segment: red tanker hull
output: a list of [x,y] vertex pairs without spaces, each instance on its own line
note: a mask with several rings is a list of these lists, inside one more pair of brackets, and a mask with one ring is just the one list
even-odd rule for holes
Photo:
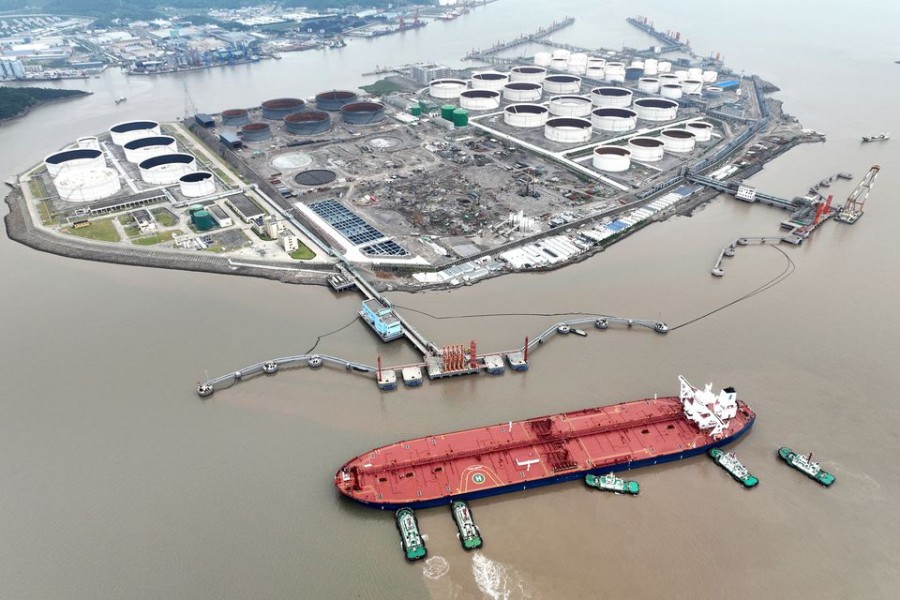
[[454,499],[470,499],[575,479],[590,473],[600,474],[614,470],[630,469],[685,458],[731,442],[748,432],[756,416],[742,401],[738,401],[738,411],[721,436],[713,438],[685,417],[679,397],[662,397],[582,410],[409,440],[374,449],[347,462],[335,475],[335,485],[341,493],[363,504],[384,509],[406,506],[419,508],[449,503]]

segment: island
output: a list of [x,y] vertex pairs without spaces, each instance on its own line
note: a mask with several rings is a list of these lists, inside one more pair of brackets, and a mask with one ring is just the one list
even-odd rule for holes
[[3,121],[24,116],[32,109],[42,104],[67,99],[89,95],[87,91],[44,88],[22,87],[0,87],[0,121]]

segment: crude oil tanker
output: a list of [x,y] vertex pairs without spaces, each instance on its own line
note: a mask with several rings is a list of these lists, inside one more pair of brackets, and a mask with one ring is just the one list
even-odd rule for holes
[[696,388],[680,376],[680,396],[651,398],[408,440],[377,448],[348,461],[336,473],[334,483],[341,493],[369,507],[394,510],[403,507],[422,508],[446,504],[457,499],[472,499],[582,478],[588,473],[597,475],[678,460],[707,452],[711,448],[725,445],[739,438],[751,428],[756,416],[743,401],[738,400],[734,388],[728,387],[715,394],[709,384],[703,389]]

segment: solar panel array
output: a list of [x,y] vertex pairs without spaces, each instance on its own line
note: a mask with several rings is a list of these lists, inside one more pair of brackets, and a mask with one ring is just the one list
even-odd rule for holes
[[365,253],[372,256],[405,256],[409,253],[393,241],[386,239],[385,234],[366,222],[334,199],[329,199],[310,204],[309,208],[356,246],[371,244],[360,249]]

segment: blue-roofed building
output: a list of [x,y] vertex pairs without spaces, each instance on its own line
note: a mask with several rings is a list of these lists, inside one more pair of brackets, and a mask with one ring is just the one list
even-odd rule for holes
[[399,319],[394,313],[390,306],[386,306],[377,299],[370,299],[362,302],[362,308],[359,314],[379,336],[385,343],[399,338],[403,336],[403,330],[402,325]]
[[741,84],[740,80],[733,79],[732,80],[728,80],[721,82],[717,82],[710,87],[716,87],[726,91],[739,88]]

